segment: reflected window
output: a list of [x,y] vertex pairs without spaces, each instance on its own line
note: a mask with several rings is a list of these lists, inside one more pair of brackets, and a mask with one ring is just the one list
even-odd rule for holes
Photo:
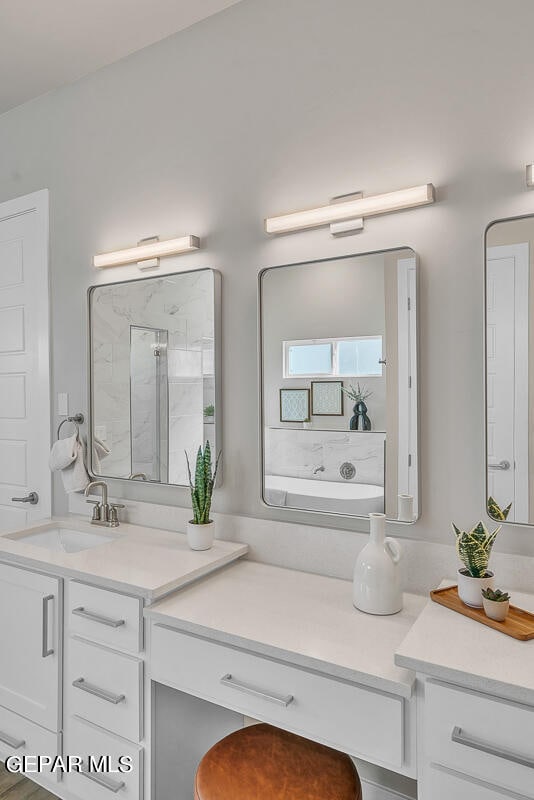
[[382,355],[383,351],[383,336],[373,336],[318,340],[288,341],[283,342],[284,354],[284,378],[305,377],[337,376],[366,377],[383,375]]
[[382,374],[382,336],[343,340],[339,340],[337,348],[337,363],[338,368],[336,374],[340,376],[347,376],[364,377]]
[[333,352],[332,343],[287,343],[287,377],[300,376],[311,376],[328,375],[332,374],[333,360]]

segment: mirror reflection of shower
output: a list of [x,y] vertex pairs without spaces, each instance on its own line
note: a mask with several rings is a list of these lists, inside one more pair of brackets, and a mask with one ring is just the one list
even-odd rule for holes
[[130,397],[131,477],[144,480],[168,483],[168,441],[169,437],[168,422],[168,366],[167,357],[168,331],[162,329],[130,325]]

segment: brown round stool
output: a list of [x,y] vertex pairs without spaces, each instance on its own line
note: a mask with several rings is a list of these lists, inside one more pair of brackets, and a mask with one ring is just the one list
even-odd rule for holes
[[199,765],[195,780],[195,800],[361,800],[361,786],[357,771],[349,756],[322,745],[266,724],[256,724],[231,734],[214,745],[205,755]]

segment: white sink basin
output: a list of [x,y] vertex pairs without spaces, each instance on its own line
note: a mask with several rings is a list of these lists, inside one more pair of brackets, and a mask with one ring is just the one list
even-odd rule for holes
[[119,538],[119,534],[81,531],[65,528],[49,528],[44,530],[10,533],[5,538],[20,541],[34,546],[41,547],[53,552],[74,553],[93,548],[113,541]]

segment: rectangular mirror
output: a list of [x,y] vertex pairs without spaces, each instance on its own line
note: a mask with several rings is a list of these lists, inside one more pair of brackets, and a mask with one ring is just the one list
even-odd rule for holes
[[417,260],[413,249],[400,249],[269,268],[260,273],[260,304],[262,479],[263,501],[271,506],[347,516],[366,516],[371,512],[387,513],[388,518],[411,523],[419,516],[417,361]]
[[531,423],[531,411],[534,401],[534,367],[530,365],[534,355],[534,317],[530,312],[534,305],[534,215],[491,223],[486,232],[485,269],[485,322],[486,408],[486,500],[489,515],[498,520],[523,524],[534,524],[534,481],[531,477],[534,473],[534,427]]
[[220,275],[211,268],[92,287],[89,291],[90,349],[90,437],[91,473],[96,476],[188,486],[185,450],[193,462],[199,445],[209,441],[214,452],[220,450],[218,423],[220,416],[218,360],[219,339]]

